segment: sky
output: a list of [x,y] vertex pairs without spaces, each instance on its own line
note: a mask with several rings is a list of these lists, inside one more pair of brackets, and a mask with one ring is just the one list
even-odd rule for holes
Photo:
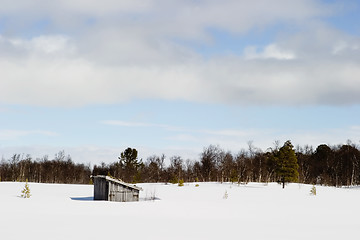
[[50,158],[63,149],[75,162],[95,164],[115,162],[122,151],[128,147],[136,148],[143,160],[152,155],[180,156],[184,159],[197,160],[204,148],[212,144],[234,153],[248,148],[249,143],[264,151],[278,141],[282,143],[289,139],[296,146],[327,144],[332,145],[342,144],[350,140],[355,144],[360,144],[360,0],[247,0],[120,0],[89,1],[79,0],[47,1],[43,0],[19,1],[0,0],[0,157],[8,160],[14,153],[29,154],[35,159],[48,154]]

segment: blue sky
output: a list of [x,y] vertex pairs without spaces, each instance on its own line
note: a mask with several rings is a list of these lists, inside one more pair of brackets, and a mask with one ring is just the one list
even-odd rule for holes
[[35,158],[46,154],[52,156],[61,149],[71,155],[74,161],[95,164],[101,162],[114,162],[121,151],[130,146],[138,149],[143,160],[154,154],[177,155],[196,160],[204,147],[214,143],[235,153],[246,147],[249,141],[264,151],[277,140],[283,142],[289,139],[296,145],[342,144],[349,140],[359,145],[360,134],[360,1],[280,0],[237,1],[233,0],[167,1],[160,0],[86,1],[81,0],[49,2],[36,0],[31,3],[21,0],[16,3],[1,1],[0,22],[0,155],[7,160],[13,153],[31,154]]

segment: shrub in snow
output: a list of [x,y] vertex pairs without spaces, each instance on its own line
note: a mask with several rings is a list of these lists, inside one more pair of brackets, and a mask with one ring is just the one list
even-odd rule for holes
[[159,198],[156,197],[156,189],[152,189],[154,190],[151,190],[149,196],[147,191],[146,194],[145,200],[148,201],[150,200],[153,201]]
[[179,186],[184,186],[184,180],[182,179],[180,179],[178,185]]
[[228,194],[226,190],[225,191],[223,198],[223,199],[227,199],[228,198]]
[[316,196],[316,192],[317,194],[316,189],[316,188],[317,187],[313,186],[310,191],[310,195],[315,196]]
[[170,179],[170,183],[174,184],[178,184],[179,182],[179,181],[176,176],[174,176]]
[[196,184],[195,187],[199,187],[199,184]]
[[20,192],[22,193],[21,197],[26,198],[30,198],[31,194],[30,193],[30,189],[28,184],[28,180],[27,179],[24,187],[24,189]]

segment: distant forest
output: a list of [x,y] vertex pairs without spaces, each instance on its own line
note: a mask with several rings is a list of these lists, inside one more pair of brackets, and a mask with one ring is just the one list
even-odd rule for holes
[[[274,157],[282,146],[276,141],[273,148],[268,148],[265,152],[253,146],[249,141],[247,150],[242,150],[235,154],[224,150],[218,146],[212,145],[205,147],[197,160],[185,160],[179,156],[173,156],[166,160],[166,155],[152,155],[145,160],[137,159],[137,152],[129,153],[134,155],[132,161],[127,161],[124,152],[120,154],[119,160],[109,164],[101,163],[92,167],[88,164],[74,163],[70,156],[61,151],[51,160],[48,156],[38,159],[34,159],[29,155],[14,154],[10,159],[2,159],[0,163],[0,181],[22,181],[51,183],[91,184],[90,175],[109,175],[127,182],[165,182],[176,183],[181,180],[186,182],[207,181],[244,183],[251,182],[279,182],[274,163]],[[333,186],[347,186],[360,184],[360,152],[359,147],[349,141],[347,144],[334,146],[320,145],[315,149],[310,146],[298,146],[293,149],[297,160],[298,181],[294,182],[310,184],[317,184]]]

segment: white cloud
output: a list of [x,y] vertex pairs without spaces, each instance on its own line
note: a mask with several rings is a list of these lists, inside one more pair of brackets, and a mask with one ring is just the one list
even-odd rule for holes
[[73,52],[73,47],[68,45],[68,38],[63,36],[41,36],[34,38],[31,40],[31,44],[30,48],[32,48],[38,51],[43,52],[49,54],[58,52],[62,52],[66,51]]
[[35,135],[54,136],[58,135],[57,134],[57,133],[49,131],[37,130],[26,130],[28,131],[20,130],[15,130],[3,129],[5,130],[0,130],[0,139],[1,141],[12,140],[22,137],[26,136]]
[[341,54],[347,51],[354,52],[358,52],[356,51],[360,49],[360,46],[359,42],[351,43],[347,42],[343,40],[340,40],[339,42],[334,45],[332,53],[336,55],[339,54]]
[[[170,1],[162,0],[124,0],[120,1],[106,0],[101,2],[81,0],[70,0],[58,1],[50,3],[43,0],[34,0],[30,3],[25,0],[20,0],[15,3],[8,0],[2,0],[0,14],[8,17],[8,22],[18,27],[30,25],[47,18],[56,29],[64,27],[72,29],[83,25],[83,21],[94,18],[98,24],[106,23],[107,25],[112,23],[122,27],[126,25],[135,30],[140,27],[145,31],[150,26],[152,32],[181,36],[197,37],[202,36],[204,31],[209,27],[224,29],[228,31],[241,33],[255,27],[263,27],[279,21],[299,22],[318,17],[326,16],[334,12],[336,6],[328,4],[322,4],[317,1],[309,0],[294,0],[290,2],[285,0],[275,0],[270,2],[266,0],[249,1],[229,0],[220,1],[212,0],[189,1],[177,0]],[[17,25],[15,18],[19,21],[27,21]]]
[[183,146],[182,149],[198,149],[199,152],[204,146],[212,144],[218,144],[222,146],[226,146],[227,150],[239,150],[239,144],[246,144],[247,141],[254,139],[261,139],[262,148],[273,141],[273,139],[269,140],[270,136],[274,134],[274,130],[268,129],[220,129],[214,130],[203,128],[194,128],[170,125],[166,125],[149,123],[129,122],[125,121],[110,120],[112,121],[102,121],[103,124],[122,127],[143,128],[154,128],[164,130],[165,134],[161,132],[162,139],[159,140],[167,142],[164,147],[172,149],[179,145]]
[[293,52],[280,49],[276,44],[270,44],[264,48],[263,52],[258,52],[256,47],[253,47],[253,46],[245,48],[244,52],[245,54],[245,58],[248,59],[268,59],[287,60],[291,60],[296,58],[295,54]]
[[[61,147],[42,145],[28,145],[24,146],[20,146],[4,147],[0,146],[0,153],[1,151],[0,161],[9,159],[14,154],[30,154],[34,160],[47,156],[52,160],[57,152],[64,151],[66,155],[70,155],[72,159],[75,163],[89,164],[92,166],[100,164],[103,162],[108,164],[118,161],[118,157],[122,151],[123,151],[129,146],[100,146],[92,145],[74,146],[70,147],[66,146],[59,146]],[[158,155],[165,154],[166,158],[164,163],[169,164],[169,158],[176,155],[181,157],[186,160],[187,159],[197,160],[200,152],[203,148],[187,148],[177,147],[157,148],[150,148],[142,146],[131,146],[139,151],[139,159],[142,159],[144,163],[147,158],[153,155]]]
[[107,121],[102,121],[103,124],[110,125],[125,127],[149,127],[153,126],[152,124],[136,122],[130,122],[115,120],[105,120]]
[[166,138],[169,140],[173,141],[188,142],[192,143],[196,142],[194,143],[199,143],[200,141],[201,140],[197,137],[193,135],[189,134],[180,134]]
[[106,120],[101,122],[102,124],[109,125],[124,127],[143,127],[160,128],[171,131],[184,131],[185,129],[185,128],[169,125],[163,124],[159,124],[140,122],[121,121],[117,120]]
[[8,159],[14,154],[30,154],[33,159],[40,159],[45,156],[49,156],[49,159],[53,159],[56,153],[60,151],[64,151],[66,155],[70,155],[73,161],[77,163],[89,163],[93,165],[96,164],[100,164],[101,162],[110,163],[115,162],[121,151],[120,149],[113,147],[91,146],[76,146],[70,147],[66,146],[62,146],[36,145],[28,145],[24,146],[18,146],[4,147],[0,146],[0,151],[3,159]]
[[[107,1],[99,3],[79,1],[62,1],[52,4],[39,0],[31,4],[24,1],[15,3],[3,2],[0,16],[8,16],[10,20],[6,27],[21,31],[43,19],[48,19],[50,29],[32,37],[0,35],[0,76],[0,104],[23,104],[53,106],[78,106],[97,103],[112,104],[140,98],[148,98],[240,104],[356,104],[360,102],[360,89],[353,87],[359,85],[359,72],[358,67],[360,43],[358,39],[334,30],[314,19],[332,14],[334,7],[315,1],[255,1],[248,2],[231,0],[227,1],[162,1],[158,0],[140,1]],[[301,32],[285,33],[259,50],[246,47],[244,56],[216,56],[205,59],[194,49],[182,44],[180,40],[194,41],[200,44],[209,44],[212,40],[211,29],[216,29],[240,36],[253,29],[263,29],[278,23],[298,26]]]
[[223,137],[247,137],[255,134],[264,133],[264,131],[250,130],[226,129],[214,130],[198,128],[194,129],[192,128],[188,128],[180,126],[169,125],[163,124],[159,124],[140,122],[123,121],[117,120],[108,120],[100,122],[103,124],[122,127],[142,127],[157,128],[161,128],[171,132],[184,132],[181,134],[176,135],[173,139],[183,140],[192,139],[193,142],[196,138],[192,134],[213,135]]
[[[273,146],[274,141],[279,140],[281,144],[290,139],[295,146],[311,145],[315,148],[321,144],[327,144],[332,145],[345,144],[349,138],[354,144],[360,144],[360,126],[352,126],[335,129],[309,130],[299,129],[295,131],[290,131],[282,129],[269,129],[269,128],[254,130],[250,130],[228,129],[215,131],[205,129],[177,131],[175,135],[171,135],[165,139],[166,144],[154,147],[139,145],[133,145],[139,152],[139,157],[145,161],[147,157],[155,154],[160,155],[164,153],[168,158],[175,155],[180,156],[185,159],[191,159],[198,160],[203,148],[211,144],[216,144],[227,151],[231,151],[235,154],[242,149],[247,149],[249,140],[253,142],[253,146],[264,151]],[[80,163],[85,163],[98,164],[102,162],[109,163],[115,162],[121,151],[127,148],[127,145],[109,146],[93,145],[63,146],[57,146],[35,145],[29,144],[25,146],[0,146],[1,157],[8,160],[14,153],[23,154],[29,154],[34,158],[40,158],[47,154],[51,158],[58,152],[63,150],[72,157],[73,161]],[[7,140],[11,137],[20,137],[29,134],[44,134],[52,136],[55,133],[38,131],[0,131],[0,139]],[[179,144],[180,141],[187,144]]]
[[[56,57],[65,55],[66,54],[72,54],[75,50],[75,46],[70,43],[69,37],[61,35],[43,35],[35,37],[30,39],[14,38],[7,38],[0,35],[0,43],[2,47],[6,50],[8,54],[12,54],[17,53],[26,56],[31,55],[35,55],[35,58],[43,57],[42,54],[51,54],[56,56]],[[7,49],[4,48],[7,47]]]
[[106,125],[110,125],[124,127],[152,127],[170,129],[176,129],[178,128],[169,125],[159,124],[148,123],[138,122],[121,121],[117,120],[106,120],[101,122],[101,123]]

